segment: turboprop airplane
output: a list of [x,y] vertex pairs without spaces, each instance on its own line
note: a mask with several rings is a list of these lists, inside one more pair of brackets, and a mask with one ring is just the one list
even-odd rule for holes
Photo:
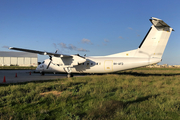
[[108,73],[115,72],[123,70],[135,68],[145,66],[152,64],[161,62],[163,53],[171,33],[174,30],[162,20],[157,18],[152,17],[149,21],[153,24],[152,25],[139,47],[137,49],[124,52],[105,56],[95,56],[87,57],[78,55],[68,55],[48,52],[25,49],[13,47],[9,47],[9,49],[13,50],[17,50],[27,52],[36,53],[42,55],[48,55],[51,57],[50,58],[43,61],[35,70],[43,74],[46,72],[64,72],[68,74],[67,77],[72,77],[72,73]]

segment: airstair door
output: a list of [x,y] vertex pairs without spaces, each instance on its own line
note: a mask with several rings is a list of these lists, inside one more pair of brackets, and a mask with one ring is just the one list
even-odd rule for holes
[[104,65],[104,69],[105,71],[109,71],[109,72],[113,71],[113,61],[111,60],[105,60]]

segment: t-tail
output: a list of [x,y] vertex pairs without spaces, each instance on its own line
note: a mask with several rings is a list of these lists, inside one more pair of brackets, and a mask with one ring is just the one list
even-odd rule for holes
[[133,50],[120,53],[109,55],[105,57],[131,57],[144,58],[148,58],[150,61],[152,58],[159,59],[160,61],[158,62],[160,62],[163,54],[168,41],[170,36],[171,32],[174,31],[173,29],[162,20],[157,18],[152,17],[150,20],[152,24],[153,24],[144,38],[138,49]]
[[146,35],[144,39],[137,50],[136,54],[134,55],[137,57],[147,57],[151,59],[152,58],[157,58],[161,59],[163,54],[168,41],[170,36],[171,32],[174,31],[173,29],[162,20],[157,18],[152,17],[152,19],[150,19],[151,23],[153,24]]

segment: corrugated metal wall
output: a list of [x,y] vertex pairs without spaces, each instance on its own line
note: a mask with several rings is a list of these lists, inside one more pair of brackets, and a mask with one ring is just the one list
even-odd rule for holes
[[3,59],[4,63],[2,64],[10,66],[10,57],[4,57],[4,61]]
[[0,66],[8,66],[12,65],[23,66],[37,66],[37,58],[33,58],[23,57],[0,57]]
[[22,57],[18,57],[18,64],[19,66],[23,66],[24,64],[24,58]]
[[3,63],[3,57],[0,57],[0,65],[4,64]]
[[0,66],[8,66],[12,65],[23,66],[37,66],[38,64],[37,54],[33,55],[35,54],[31,54],[29,53],[25,54],[24,52],[20,53],[22,52],[11,52],[13,53],[7,52],[0,52]]

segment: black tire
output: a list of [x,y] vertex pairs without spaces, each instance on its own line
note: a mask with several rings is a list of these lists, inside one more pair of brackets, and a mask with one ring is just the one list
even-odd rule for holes
[[44,75],[46,74],[43,72],[41,72],[42,77]]

